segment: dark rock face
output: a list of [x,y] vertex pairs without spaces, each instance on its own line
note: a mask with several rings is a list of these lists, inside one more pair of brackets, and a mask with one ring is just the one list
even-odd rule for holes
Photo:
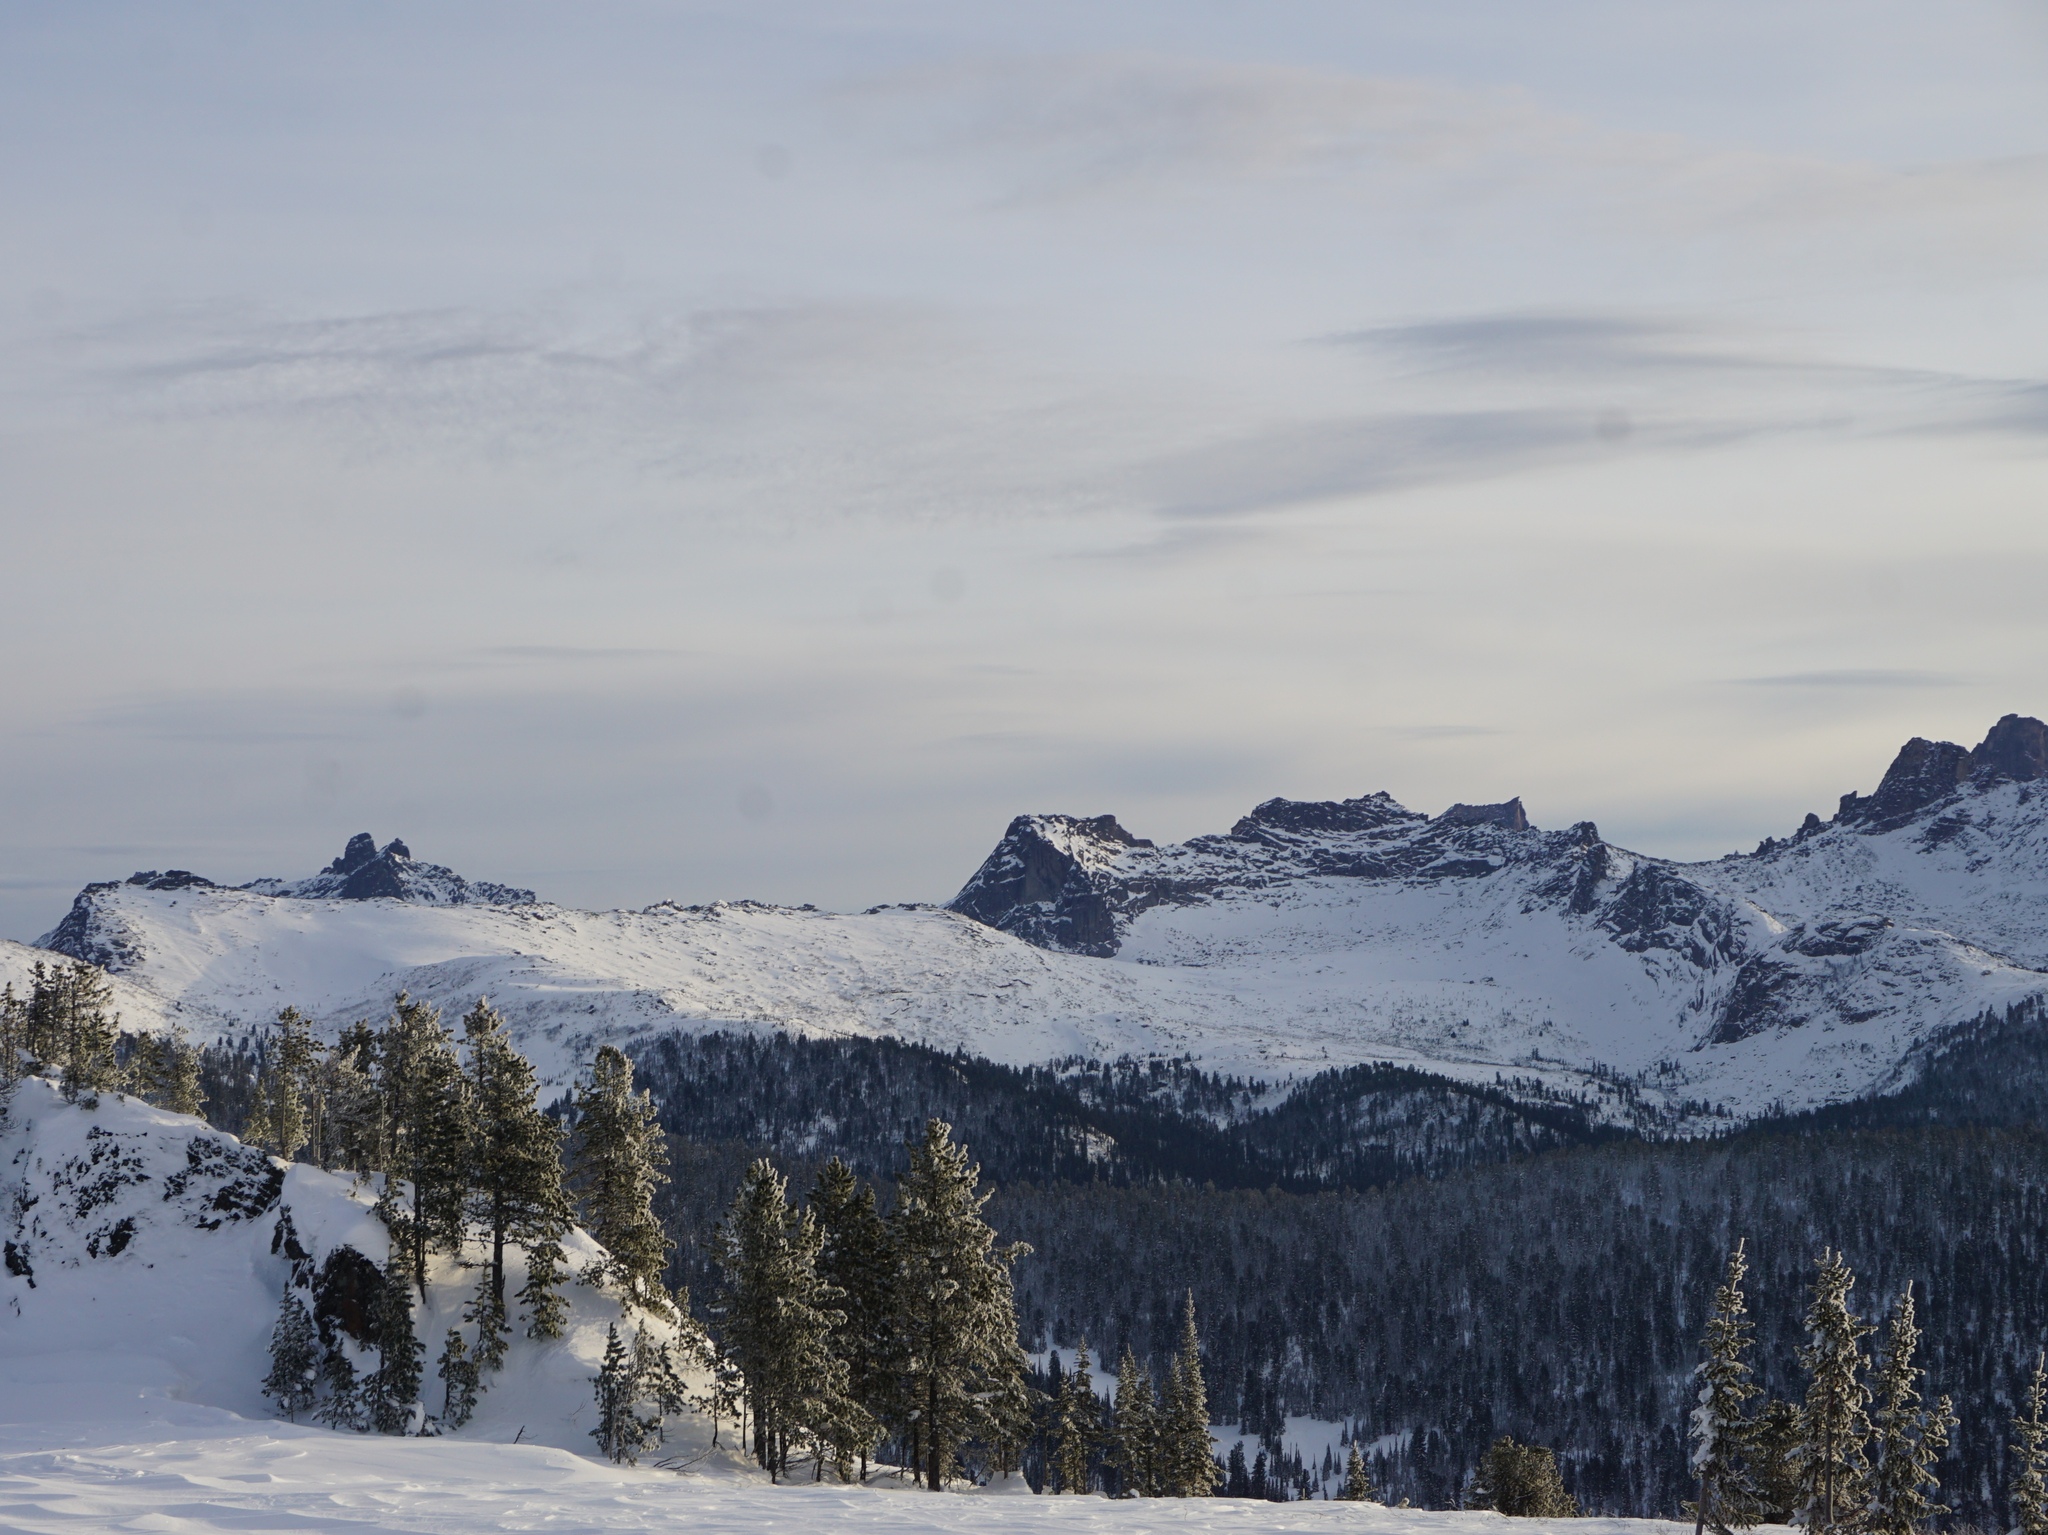
[[1604,910],[1599,922],[1625,951],[1639,954],[1654,948],[1682,953],[1696,966],[1706,970],[1739,954],[1740,942],[1725,906],[1696,884],[1657,864],[1642,862],[1634,868]]
[[359,832],[349,839],[342,854],[326,867],[322,872],[329,874],[352,875],[378,856],[374,838],[369,832]]
[[218,888],[215,882],[187,870],[173,869],[160,874],[156,871],[138,871],[129,877],[125,884],[156,890],[175,890],[195,887],[204,888]]
[[1336,802],[1299,802],[1277,797],[1262,803],[1235,824],[1230,835],[1257,840],[1270,829],[1300,834],[1371,831],[1395,822],[1412,820],[1414,816],[1384,791],[1372,795]]
[[2048,725],[2037,719],[2008,714],[1999,720],[1971,755],[1974,772],[2026,783],[2048,775]]
[[1521,801],[1518,796],[1505,803],[1488,805],[1454,804],[1436,819],[1447,825],[1495,825],[1511,831],[1525,831],[1531,829]]
[[1102,957],[1116,952],[1115,916],[1105,893],[1093,877],[1092,868],[1122,849],[1154,845],[1124,830],[1112,814],[1088,818],[1048,815],[1015,817],[996,848],[954,900],[949,908],[1042,947]]
[[1997,722],[1974,751],[1952,742],[1937,742],[1915,737],[1902,747],[1874,793],[1866,797],[1852,792],[1842,797],[1836,821],[1872,831],[1892,830],[1924,809],[1941,801],[1967,783],[2030,782],[2048,775],[2048,723],[2010,713]]
[[373,1261],[352,1246],[342,1245],[329,1251],[314,1282],[314,1318],[324,1345],[335,1347],[337,1330],[364,1346],[375,1347],[380,1341],[375,1321],[375,1300],[382,1283],[381,1271]]

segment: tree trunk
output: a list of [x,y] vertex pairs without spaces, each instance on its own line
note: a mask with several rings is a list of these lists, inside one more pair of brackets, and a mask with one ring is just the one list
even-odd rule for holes
[[927,1482],[929,1490],[942,1490],[941,1464],[942,1457],[941,1437],[938,1431],[937,1414],[939,1387],[937,1371],[933,1367],[928,1378],[928,1399],[925,1423],[926,1430]]

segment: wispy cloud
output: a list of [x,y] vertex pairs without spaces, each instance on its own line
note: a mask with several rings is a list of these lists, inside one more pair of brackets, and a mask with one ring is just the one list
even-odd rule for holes
[[1973,679],[1957,674],[1898,668],[1844,668],[1731,679],[1733,685],[1751,687],[1811,689],[1908,689],[1961,687],[1971,685]]

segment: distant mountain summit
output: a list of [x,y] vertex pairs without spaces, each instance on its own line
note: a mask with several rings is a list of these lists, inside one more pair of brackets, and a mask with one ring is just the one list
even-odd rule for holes
[[[1589,1094],[1598,1116],[1627,1118],[1650,1108],[1672,1127],[1843,1101],[1911,1082],[1940,1039],[1984,1016],[2038,1017],[2048,986],[2048,725],[2008,714],[1975,747],[1916,738],[1900,748],[1875,788],[1749,851],[1699,863],[1654,858],[1606,841],[1593,821],[1546,830],[1517,798],[1423,814],[1380,792],[1332,801],[1265,800],[1220,833],[1160,845],[1108,815],[1019,815],[947,907],[890,907],[852,915],[738,902],[585,913],[533,901],[530,892],[466,880],[363,834],[318,875],[227,889],[177,869],[88,887],[44,944],[117,971],[131,1017],[181,1018],[195,1033],[230,1034],[262,1023],[289,1001],[327,1026],[380,1013],[399,989],[457,1011],[487,993],[552,1081],[564,1080],[599,1042],[629,1043],[675,1027],[894,1037],[1015,1064],[1172,1056],[1266,1081],[1384,1060],[1483,1084]],[[0,950],[0,968],[33,964],[33,951]]]
[[60,925],[36,941],[38,946],[119,971],[134,963],[139,953],[117,920],[107,920],[101,911],[106,895],[130,887],[151,891],[235,890],[291,900],[390,900],[430,906],[521,905],[535,902],[535,892],[486,881],[469,881],[443,865],[415,861],[405,843],[395,838],[380,849],[369,832],[352,835],[341,854],[317,874],[293,882],[267,876],[232,888],[185,869],[136,871],[125,880],[87,884]]

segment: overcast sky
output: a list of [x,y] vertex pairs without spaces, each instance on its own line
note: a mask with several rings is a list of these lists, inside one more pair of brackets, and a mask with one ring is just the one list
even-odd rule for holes
[[0,935],[37,936],[84,881],[182,865],[222,880],[310,873],[363,828],[458,869],[591,907],[742,896],[839,907],[948,898],[1018,811],[1111,812],[1158,840],[1223,829],[1259,799],[1390,792],[1419,810],[1521,795],[1539,826],[1595,818],[1610,841],[1685,858],[1745,848],[1874,781],[1910,734],[1974,741],[2004,711],[2048,715],[2048,8],[2034,0],[1657,3],[1064,3],[81,5],[0,0],[0,702]]

